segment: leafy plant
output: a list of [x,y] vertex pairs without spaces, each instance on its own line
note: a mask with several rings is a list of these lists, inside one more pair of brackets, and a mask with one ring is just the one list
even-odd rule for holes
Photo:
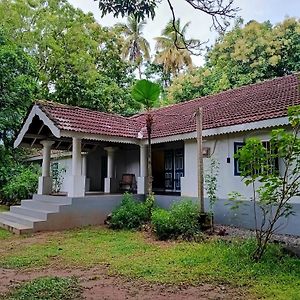
[[[254,212],[254,218],[256,230],[256,235],[257,247],[253,254],[253,258],[257,261],[261,259],[272,236],[283,224],[279,223],[281,218],[287,218],[294,213],[290,201],[293,197],[300,195],[300,139],[299,135],[300,127],[300,106],[296,106],[288,109],[289,120],[292,128],[291,132],[284,129],[272,130],[268,148],[257,138],[252,138],[247,141],[244,147],[241,148],[236,155],[242,172],[243,179],[245,184],[252,187],[252,197]],[[283,162],[281,170],[273,163],[279,160]],[[262,216],[261,221],[259,217],[259,210]]]
[[65,300],[82,299],[81,294],[81,289],[78,284],[78,280],[74,277],[69,278],[49,277],[41,277],[33,280],[20,286],[13,291],[6,299],[11,300]]
[[56,162],[51,164],[51,174],[53,183],[52,186],[52,190],[56,193],[57,193],[61,190],[62,182],[63,184],[64,175],[66,171],[66,168],[61,166],[58,162]]
[[155,209],[152,215],[151,222],[153,226],[154,231],[158,238],[162,240],[173,238],[177,238],[181,235],[183,239],[192,239],[200,231],[198,219],[198,206],[190,200],[186,200],[173,204],[169,211],[161,209]]
[[219,170],[219,161],[212,157],[210,159],[210,164],[208,170],[206,170],[204,178],[205,180],[205,187],[209,201],[209,212],[211,220],[211,226],[213,229],[213,219],[214,207],[217,200],[218,200],[217,193],[218,176]]
[[32,165],[27,165],[16,164],[13,172],[13,176],[9,177],[7,181],[4,185],[0,190],[0,192],[3,198],[4,202],[10,205],[17,203],[21,200],[29,198],[34,193],[37,191],[39,171],[39,167]]
[[109,226],[113,229],[139,229],[145,223],[150,220],[153,203],[150,197],[144,202],[139,202],[134,199],[132,195],[128,193],[124,193],[121,204],[119,207],[112,212],[111,218]]
[[152,180],[153,182],[152,173],[152,168],[151,137],[153,122],[153,117],[151,113],[151,109],[155,106],[159,98],[160,92],[160,87],[159,85],[148,80],[138,80],[132,90],[132,95],[133,99],[144,106],[146,110],[145,119],[147,132],[148,146],[148,154],[147,158],[148,164],[147,173],[148,171],[147,177],[148,195],[152,195]]

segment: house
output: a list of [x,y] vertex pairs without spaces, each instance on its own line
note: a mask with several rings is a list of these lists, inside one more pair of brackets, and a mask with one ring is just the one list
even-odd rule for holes
[[[142,198],[146,190],[147,158],[147,144],[144,113],[127,117],[49,102],[38,101],[33,106],[27,116],[15,142],[15,147],[29,147],[43,149],[42,166],[42,175],[39,180],[38,193],[30,200],[22,201],[21,206],[12,207],[10,212],[0,215],[0,224],[19,232],[61,229],[90,224],[103,223],[106,215],[120,202],[121,196],[119,189],[119,184],[123,174],[134,174],[136,197]],[[217,222],[253,228],[251,202],[241,208],[238,213],[233,213],[226,204],[229,192],[238,191],[249,198],[251,194],[249,189],[243,184],[234,154],[248,137],[256,136],[261,138],[267,143],[270,131],[278,127],[288,127],[287,107],[300,104],[299,74],[287,76],[265,81],[193,100],[156,109],[152,112],[154,120],[152,139],[153,185],[157,203],[163,207],[169,207],[170,203],[184,198],[197,198],[197,152],[195,111],[201,106],[203,110],[203,140],[205,153],[204,164],[206,170],[211,156],[217,159],[220,164],[218,187],[219,200],[216,206],[215,216]],[[63,166],[66,170],[59,195],[52,195],[52,179],[50,175],[50,164],[51,150],[66,150],[68,154],[53,161]],[[295,198],[294,208],[296,216],[291,217],[282,232],[300,235],[300,200]]]

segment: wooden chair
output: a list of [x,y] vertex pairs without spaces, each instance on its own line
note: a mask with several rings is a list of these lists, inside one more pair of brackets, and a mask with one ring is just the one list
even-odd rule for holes
[[119,189],[122,191],[126,191],[133,192],[135,189],[136,182],[135,179],[135,175],[133,174],[124,174],[123,173],[122,178],[119,184]]

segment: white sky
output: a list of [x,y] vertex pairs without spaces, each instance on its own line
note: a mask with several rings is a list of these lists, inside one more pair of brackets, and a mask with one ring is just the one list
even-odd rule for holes
[[[300,0],[235,0],[235,5],[241,9],[238,15],[242,17],[245,21],[245,23],[251,20],[256,20],[260,22],[270,20],[272,24],[275,24],[282,21],[286,16],[300,18]],[[176,17],[180,17],[183,23],[191,22],[188,33],[189,37],[200,39],[202,41],[209,40],[211,44],[216,38],[216,33],[210,30],[211,22],[210,17],[201,12],[196,11],[182,0],[173,0],[172,2],[176,13]],[[162,30],[171,17],[171,14],[166,0],[162,0],[162,2],[157,9],[155,19],[153,20],[149,19],[144,31],[144,36],[149,42],[153,54],[155,44],[154,37],[159,36]],[[101,14],[98,8],[98,3],[93,0],[68,0],[72,5],[83,10],[85,12],[92,12],[99,23],[105,26],[111,26],[118,22],[126,22],[126,19],[115,19],[112,15],[108,15],[101,19]],[[200,66],[203,62],[203,58],[198,56],[193,58],[193,63]]]

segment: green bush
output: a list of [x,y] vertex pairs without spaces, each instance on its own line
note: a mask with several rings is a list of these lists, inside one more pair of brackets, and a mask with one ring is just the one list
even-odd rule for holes
[[190,200],[186,200],[173,204],[169,211],[161,209],[157,209],[153,212],[151,220],[152,225],[155,233],[160,240],[164,240],[172,238],[177,238],[180,236],[184,239],[192,239],[200,231],[198,219],[198,214],[199,210],[197,205]]
[[112,214],[109,226],[113,229],[138,229],[145,223],[150,220],[153,203],[153,199],[149,198],[144,202],[139,202],[135,200],[131,194],[125,193],[120,206],[112,212]]
[[23,199],[27,199],[29,197],[37,191],[38,181],[39,172],[37,167],[33,166],[29,166],[19,165],[17,169],[15,170],[14,174],[6,183],[2,188],[1,191],[2,196],[7,204],[11,205],[18,202]]

